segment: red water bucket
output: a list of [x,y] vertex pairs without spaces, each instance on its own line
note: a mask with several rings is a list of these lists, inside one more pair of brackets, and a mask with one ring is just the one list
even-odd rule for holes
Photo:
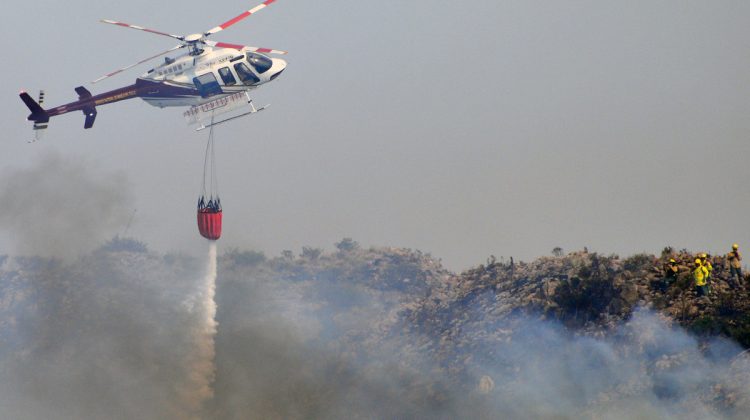
[[198,210],[197,217],[197,221],[200,234],[204,237],[210,240],[216,240],[220,238],[222,229],[222,210],[215,210],[208,208],[203,208]]

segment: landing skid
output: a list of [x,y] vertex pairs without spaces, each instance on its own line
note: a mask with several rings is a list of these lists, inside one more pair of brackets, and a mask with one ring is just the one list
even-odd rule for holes
[[202,123],[195,131],[200,131],[205,129],[231,121],[242,117],[251,115],[259,112],[268,108],[270,104],[257,108],[254,105],[252,99],[247,102],[251,109],[247,112],[227,118],[222,120],[207,124],[207,125]]

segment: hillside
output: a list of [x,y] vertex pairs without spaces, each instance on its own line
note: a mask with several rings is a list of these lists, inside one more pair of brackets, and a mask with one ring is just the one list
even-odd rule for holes
[[[361,248],[352,240],[341,240],[331,253],[312,247],[270,258],[253,251],[230,249],[220,254],[216,295],[218,328],[212,396],[204,407],[191,407],[183,384],[191,382],[190,333],[196,323],[195,290],[204,262],[196,257],[157,254],[135,240],[117,239],[71,264],[34,257],[6,257],[0,266],[0,401],[17,418],[365,418],[633,418],[745,418],[750,409],[750,357],[741,351],[749,347],[748,294],[731,289],[717,259],[713,297],[704,300],[693,297],[688,265],[682,265],[678,283],[664,289],[660,283],[662,257],[639,254],[625,259],[585,251],[539,258],[530,262],[491,260],[464,273],[451,273],[429,254],[402,248]],[[685,264],[692,258],[686,251],[673,254]]]
[[[482,313],[492,318],[504,318],[519,312],[543,319],[556,319],[572,330],[589,333],[602,332],[616,327],[628,319],[636,308],[650,308],[699,335],[723,335],[732,338],[746,348],[750,347],[750,299],[747,289],[734,287],[728,282],[729,273],[721,257],[713,258],[712,293],[711,298],[698,298],[694,292],[691,268],[694,255],[684,251],[675,253],[666,249],[663,258],[641,253],[622,260],[616,255],[607,256],[586,252],[574,252],[560,257],[541,257],[529,263],[491,261],[439,283],[421,303],[418,310],[408,315],[413,325],[439,322],[444,317],[458,319],[467,306],[479,306]],[[673,256],[679,264],[678,282],[667,287],[664,283],[664,264]],[[750,288],[750,278],[745,274],[745,283]]]

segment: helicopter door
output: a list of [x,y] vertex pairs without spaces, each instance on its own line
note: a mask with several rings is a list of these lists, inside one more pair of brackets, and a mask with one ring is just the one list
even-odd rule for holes
[[208,73],[201,75],[194,78],[193,81],[197,89],[202,97],[206,98],[214,95],[223,93],[221,88],[216,78],[213,73]]

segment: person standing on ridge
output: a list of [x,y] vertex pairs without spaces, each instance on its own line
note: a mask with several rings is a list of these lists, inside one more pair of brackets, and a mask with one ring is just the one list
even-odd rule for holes
[[736,282],[738,287],[743,286],[742,282],[741,263],[742,258],[738,250],[738,244],[732,244],[732,251],[727,254],[727,259],[729,264],[730,270],[730,279],[736,276]]
[[707,274],[707,270],[702,266],[700,258],[695,258],[695,267],[693,271],[693,277],[695,282],[696,292],[698,297],[707,296],[708,290],[706,280]]
[[711,278],[713,267],[709,259],[709,255],[706,253],[700,253],[701,266],[703,267],[706,274],[706,282],[709,293],[711,290]]
[[678,266],[674,258],[670,258],[668,263],[664,267],[665,272],[664,283],[664,289],[668,288],[677,281],[678,270]]

